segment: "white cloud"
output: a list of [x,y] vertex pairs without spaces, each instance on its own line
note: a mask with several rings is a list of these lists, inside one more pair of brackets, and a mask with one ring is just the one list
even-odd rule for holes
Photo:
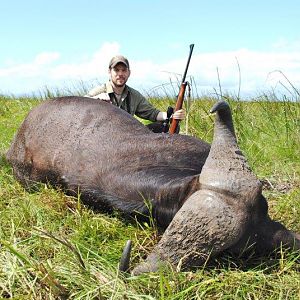
[[83,62],[77,62],[69,64],[61,64],[57,66],[52,68],[50,73],[50,77],[55,80],[66,79],[87,78],[87,79],[95,77],[103,76],[107,76],[108,64],[110,58],[120,52],[120,47],[118,43],[115,42],[111,43],[105,43],[90,57],[86,57]]
[[60,55],[56,52],[44,52],[39,54],[34,58],[32,62],[20,64],[12,61],[10,61],[8,66],[4,68],[0,69],[0,81],[2,77],[8,79],[19,78],[24,78],[24,79],[35,76],[38,76],[44,73],[46,69],[54,62],[59,59]]
[[292,52],[299,51],[300,49],[300,40],[293,40],[291,41],[284,37],[281,37],[276,41],[272,45],[274,49],[282,51],[294,51]]
[[43,52],[45,53],[41,53],[36,56],[33,62],[34,65],[44,65],[49,64],[59,59],[60,55],[58,52]]
[[[192,76],[198,92],[205,91],[213,92],[219,89],[218,74],[223,91],[237,93],[240,87],[242,93],[257,95],[257,91],[263,91],[280,86],[279,82],[287,81],[283,74],[297,87],[300,82],[300,52],[292,51],[290,46],[285,48],[283,41],[280,47],[274,48],[274,52],[262,52],[245,49],[239,49],[235,51],[207,53],[194,53],[191,60],[188,76]],[[113,56],[120,53],[121,46],[117,42],[107,43],[102,45],[94,54],[68,63],[62,62],[65,58],[56,52],[46,52],[38,54],[31,62],[20,64],[10,62],[8,66],[0,68],[0,90],[15,93],[28,93],[39,90],[43,86],[63,87],[63,83],[73,80],[80,80],[87,81],[98,78],[102,81],[107,79],[108,60]],[[129,57],[132,71],[132,75],[129,81],[129,85],[146,91],[170,82],[181,80],[180,75],[184,70],[187,57],[177,60],[170,59],[162,64],[158,64],[150,60],[137,60]],[[241,85],[239,88],[239,78],[241,74]],[[279,69],[281,72],[272,72]],[[295,48],[298,43],[294,42]]]
[[[274,88],[278,88],[283,81],[288,85],[287,78],[296,86],[300,84],[300,53],[296,52],[263,52],[253,51],[246,49],[239,49],[239,50],[228,52],[200,53],[194,55],[191,60],[188,76],[192,76],[196,83],[198,92],[204,91],[214,93],[215,90],[219,91],[219,80],[223,92],[227,91],[231,93],[237,94],[240,88],[242,94],[247,95],[251,94],[256,96],[261,91],[268,91]],[[171,60],[163,65],[156,65],[148,61],[146,71],[144,74],[142,70],[143,62],[137,62],[135,66],[138,68],[137,77],[134,81],[138,85],[139,79],[150,78],[157,84],[171,81],[182,80],[178,74],[182,74],[184,70],[186,62],[186,58],[178,60]]]

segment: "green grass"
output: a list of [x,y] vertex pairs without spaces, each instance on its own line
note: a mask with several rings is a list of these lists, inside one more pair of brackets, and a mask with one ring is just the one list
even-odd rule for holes
[[[246,260],[224,256],[214,260],[210,265],[193,272],[177,273],[166,269],[154,274],[126,278],[118,272],[118,261],[124,245],[127,239],[133,239],[133,264],[140,262],[151,250],[158,239],[156,230],[144,224],[135,224],[127,223],[116,215],[110,216],[94,212],[82,206],[79,200],[68,196],[46,185],[41,185],[39,190],[33,193],[29,193],[13,179],[12,170],[5,160],[4,155],[9,146],[14,134],[29,110],[40,102],[40,99],[15,99],[11,97],[0,97],[0,262],[0,298],[25,299],[106,299],[300,299],[300,281],[299,254],[281,251],[276,258],[268,257],[260,259],[251,257]],[[264,182],[264,193],[268,199],[271,216],[285,224],[288,228],[300,232],[299,216],[300,212],[300,168],[299,157],[300,115],[299,102],[285,101],[270,101],[270,97],[266,96],[255,101],[239,101],[228,99],[232,108],[236,131],[240,146],[257,176]],[[213,134],[213,117],[208,112],[215,99],[203,98],[189,102],[187,123],[182,125],[182,131],[202,138],[210,142]],[[151,99],[157,107],[165,110],[169,104],[174,105],[173,99]]]

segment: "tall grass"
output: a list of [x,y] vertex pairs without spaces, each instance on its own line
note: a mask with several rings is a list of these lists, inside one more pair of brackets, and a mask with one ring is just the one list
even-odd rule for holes
[[[81,205],[80,199],[70,197],[46,185],[41,185],[38,191],[29,193],[14,179],[11,168],[5,160],[4,153],[8,148],[15,132],[29,110],[45,98],[43,97],[26,98],[0,97],[0,241],[0,297],[15,299],[187,299],[300,299],[299,253],[280,251],[276,257],[271,256],[261,258],[251,257],[247,259],[233,258],[225,255],[215,259],[208,265],[196,271],[177,273],[170,270],[162,270],[158,273],[134,277],[126,277],[118,272],[118,263],[123,246],[128,238],[133,240],[133,252],[132,263],[136,264],[146,256],[157,242],[158,236],[156,230],[146,224],[128,223],[117,215],[107,215],[93,212]],[[265,184],[264,193],[268,196],[271,216],[287,225],[291,230],[300,231],[299,215],[300,181],[299,147],[300,115],[299,103],[285,99],[274,99],[269,94],[252,101],[238,101],[233,97],[226,97],[232,109],[235,126],[240,146],[255,172]],[[200,97],[185,103],[188,114],[188,123],[182,125],[182,131],[211,142],[213,133],[213,116],[208,113],[216,98]],[[174,96],[151,99],[155,106],[164,110],[170,105],[174,105]]]

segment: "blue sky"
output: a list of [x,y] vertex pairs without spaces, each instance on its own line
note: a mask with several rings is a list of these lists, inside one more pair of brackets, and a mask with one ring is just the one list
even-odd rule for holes
[[[48,1],[36,0],[18,1],[1,1],[0,34],[1,38],[0,57],[0,93],[27,94],[43,89],[45,86],[57,88],[75,85],[80,81],[91,85],[106,81],[107,77],[107,64],[112,55],[121,53],[128,57],[132,71],[128,84],[142,91],[151,91],[156,87],[176,80],[177,74],[183,74],[190,44],[194,42],[195,46],[188,75],[192,76],[198,92],[212,94],[219,88],[218,75],[223,90],[235,93],[240,89],[243,95],[256,95],[263,91],[288,85],[282,73],[296,86],[300,86],[300,33],[298,29],[300,20],[300,0],[272,1],[203,1],[199,0],[183,1],[134,0],[130,1],[82,1],[56,0]],[[241,74],[241,85],[238,83]]]

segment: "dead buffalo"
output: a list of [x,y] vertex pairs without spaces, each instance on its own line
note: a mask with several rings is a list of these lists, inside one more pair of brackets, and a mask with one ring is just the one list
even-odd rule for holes
[[156,271],[160,265],[167,262],[174,266],[186,269],[203,264],[209,255],[214,256],[224,251],[239,252],[250,246],[259,251],[272,251],[282,244],[291,248],[300,249],[300,236],[288,230],[282,225],[269,219],[267,202],[262,194],[261,183],[252,172],[237,145],[230,109],[226,102],[218,102],[211,110],[216,113],[214,138],[211,147],[207,143],[192,137],[180,135],[155,134],[127,113],[107,103],[92,99],[80,97],[62,97],[45,102],[32,110],[22,124],[7,154],[7,158],[13,168],[16,178],[28,188],[38,182],[48,182],[55,186],[62,186],[67,192],[75,194],[80,192],[82,200],[90,206],[104,211],[117,210],[126,215],[152,215],[160,227],[166,229],[161,239],[147,259],[133,270],[134,274]]

